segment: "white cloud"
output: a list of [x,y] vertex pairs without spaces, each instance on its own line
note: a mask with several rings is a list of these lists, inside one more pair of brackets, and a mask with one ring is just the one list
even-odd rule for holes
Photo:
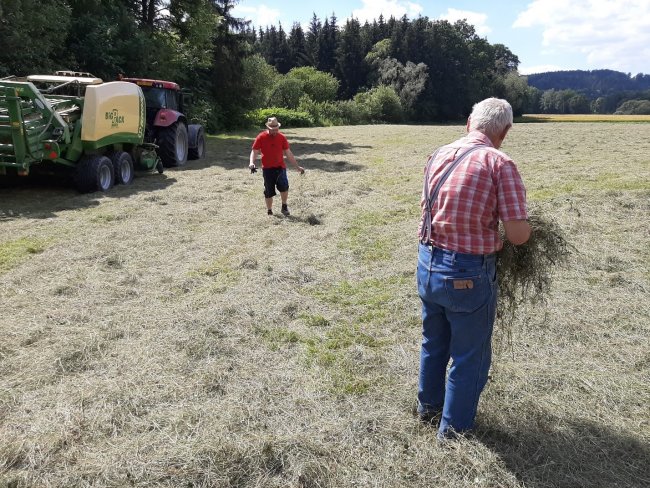
[[366,21],[371,22],[378,19],[382,14],[386,21],[392,16],[396,18],[400,18],[405,15],[412,20],[422,13],[423,7],[419,4],[401,0],[362,0],[363,8],[352,10],[352,17],[356,18],[362,24]]
[[537,65],[535,66],[529,66],[531,67],[521,66],[519,67],[518,72],[523,75],[533,74],[540,73],[555,71],[569,70],[569,68],[563,68],[559,66],[555,65]]
[[585,55],[590,69],[607,68],[633,73],[650,71],[650,1],[642,0],[533,0],[518,16],[513,25],[516,28],[543,27],[543,49],[550,53],[580,53]]
[[243,18],[251,21],[251,26],[256,28],[260,26],[264,27],[277,24],[281,16],[280,10],[272,8],[263,4],[255,7],[248,7],[237,5],[233,8],[232,13],[233,17]]
[[456,21],[465,19],[470,24],[474,26],[476,33],[480,36],[484,36],[493,30],[487,25],[487,14],[477,12],[448,8],[447,12],[439,17],[439,19],[448,21],[452,23]]

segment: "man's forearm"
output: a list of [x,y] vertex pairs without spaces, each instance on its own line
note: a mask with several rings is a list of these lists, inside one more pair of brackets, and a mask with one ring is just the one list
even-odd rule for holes
[[295,157],[291,151],[289,150],[284,154],[288,161],[297,169],[299,168],[299,166]]
[[249,158],[249,166],[255,165],[255,162],[257,158],[257,154],[255,150],[251,151]]

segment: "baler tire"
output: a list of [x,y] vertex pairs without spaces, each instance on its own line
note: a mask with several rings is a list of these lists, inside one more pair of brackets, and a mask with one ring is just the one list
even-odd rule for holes
[[114,153],[111,158],[114,170],[115,180],[115,184],[129,185],[134,180],[134,166],[132,158],[127,152],[120,151]]
[[205,155],[205,149],[206,145],[205,136],[203,129],[201,128],[198,133],[196,143],[196,147],[190,147],[188,151],[188,159],[192,160],[203,159]]
[[158,145],[158,153],[163,162],[163,165],[167,167],[183,166],[187,163],[188,155],[188,148],[189,144],[187,126],[182,122],[176,122],[170,126],[159,130]]
[[83,193],[88,193],[96,191],[108,191],[113,185],[115,180],[113,164],[108,157],[100,155],[91,155],[83,157],[76,169],[75,177],[77,189]]

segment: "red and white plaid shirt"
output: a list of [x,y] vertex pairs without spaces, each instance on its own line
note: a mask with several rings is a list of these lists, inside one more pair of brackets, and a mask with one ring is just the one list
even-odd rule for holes
[[[471,254],[491,254],[501,249],[503,245],[498,232],[498,221],[527,220],[526,191],[523,182],[514,162],[504,153],[494,148],[489,138],[479,131],[472,131],[468,135],[453,143],[441,148],[432,164],[429,174],[429,195],[432,195],[435,186],[448,164],[452,164],[455,159],[473,145],[484,145],[488,147],[476,150],[470,154],[455,168],[441,187],[431,210],[431,244],[436,247]],[[418,233],[421,241],[423,236],[423,218],[420,223]],[[421,203],[424,218],[426,210],[424,190]]]

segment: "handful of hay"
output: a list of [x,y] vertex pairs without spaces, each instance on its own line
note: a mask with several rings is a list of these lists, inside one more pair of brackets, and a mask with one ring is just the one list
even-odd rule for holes
[[567,242],[559,225],[554,220],[544,217],[538,208],[531,208],[529,212],[529,221],[532,231],[529,241],[517,247],[506,240],[502,249],[497,255],[497,268],[499,291],[499,302],[497,310],[497,318],[498,326],[509,336],[518,310],[521,305],[537,305],[545,303],[550,292],[554,270],[557,266],[565,264],[568,258],[571,248]]

